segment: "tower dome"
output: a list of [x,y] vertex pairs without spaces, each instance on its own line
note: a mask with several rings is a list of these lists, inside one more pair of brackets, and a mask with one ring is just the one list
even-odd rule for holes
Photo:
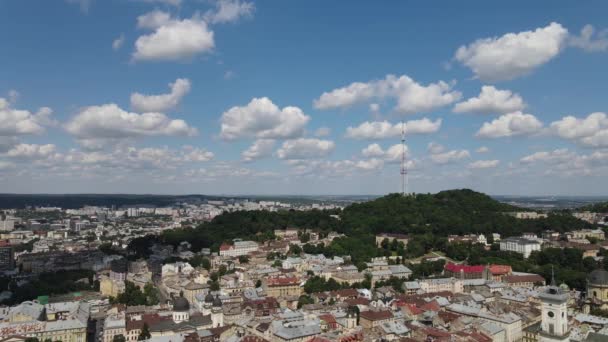
[[598,269],[591,272],[588,277],[588,284],[594,286],[608,286],[608,271],[602,269]]
[[204,301],[205,303],[209,303],[209,304],[213,303],[214,299],[213,295],[210,293],[209,293],[205,296]]
[[216,296],[214,300],[213,301],[213,307],[220,307],[222,306],[222,302],[219,297],[220,296]]
[[187,299],[183,297],[179,296],[181,297],[176,297],[173,301],[173,311],[178,312],[182,312],[189,311],[190,307],[190,305]]

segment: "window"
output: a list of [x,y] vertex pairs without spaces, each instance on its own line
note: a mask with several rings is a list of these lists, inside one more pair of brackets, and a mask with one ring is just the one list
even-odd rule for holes
[[551,319],[552,318],[554,317],[554,313],[552,311],[548,311],[548,315]]

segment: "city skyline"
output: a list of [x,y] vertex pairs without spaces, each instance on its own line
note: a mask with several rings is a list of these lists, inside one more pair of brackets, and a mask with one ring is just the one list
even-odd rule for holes
[[568,2],[491,4],[478,1],[437,6],[430,4],[349,2],[349,6],[318,2],[273,4],[239,0],[134,0],[130,1],[58,0],[41,2],[7,1],[0,4],[0,31],[6,44],[0,57],[0,186],[3,193],[20,193],[289,194],[381,194],[400,191],[401,123],[405,122],[410,192],[424,193],[456,188],[469,188],[495,195],[605,195],[607,189],[602,181],[608,174],[608,119],[603,84],[607,72],[608,24],[602,14],[608,5],[599,1],[571,6]]

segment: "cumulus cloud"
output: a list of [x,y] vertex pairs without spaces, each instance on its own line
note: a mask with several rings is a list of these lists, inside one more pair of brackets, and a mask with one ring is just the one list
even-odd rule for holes
[[480,39],[466,46],[461,46],[456,52],[455,59],[471,69],[477,78],[487,82],[494,82],[514,79],[527,74],[556,57],[566,45],[568,38],[568,30],[558,23],[552,22],[548,26],[538,28],[533,31],[525,31],[517,33],[508,33],[500,37],[496,37]]
[[457,113],[465,113],[463,112],[482,114],[488,114],[495,113],[502,114],[519,111],[525,108],[525,104],[523,100],[519,95],[508,90],[501,90],[497,89],[493,86],[483,86],[478,97],[474,97],[455,105],[453,111]]
[[432,154],[437,154],[442,153],[445,149],[446,148],[442,145],[434,142],[430,142],[427,146],[427,150]]
[[131,138],[145,136],[193,136],[197,134],[197,130],[187,124],[184,120],[178,119],[172,119],[161,113],[147,113],[139,114],[125,111],[115,104],[103,104],[105,105],[87,107],[82,110],[65,125],[66,130],[71,134],[80,139],[116,139]]
[[384,165],[384,161],[380,159],[374,158],[366,160],[360,160],[355,163],[355,167],[361,170],[367,171],[371,171],[378,170],[382,169]]
[[459,161],[470,157],[470,154],[468,150],[452,150],[446,152],[431,154],[430,158],[434,163],[439,164],[445,164]]
[[291,140],[285,141],[277,152],[277,156],[281,159],[295,160],[317,158],[325,157],[333,151],[335,147],[335,142],[328,140],[313,139],[303,138]]
[[501,116],[494,120],[493,121],[484,123],[476,134],[477,137],[488,138],[493,138],[508,137],[526,135],[530,135],[538,132],[542,128],[543,124],[534,116],[530,114],[525,114],[519,111],[517,112],[509,113]]
[[404,151],[406,158],[409,158],[409,150],[408,145],[404,146],[400,144],[395,144],[391,146],[385,150],[378,144],[374,143],[369,145],[361,151],[362,156],[369,158],[379,158],[388,163],[395,163],[400,162]]
[[476,149],[477,154],[478,153],[485,153],[489,152],[489,148],[485,146],[482,146]]
[[375,143],[369,145],[361,151],[361,154],[366,157],[377,157],[384,156],[385,153],[379,144]]
[[155,95],[146,95],[139,93],[133,93],[130,98],[131,106],[135,111],[144,112],[165,112],[176,107],[184,96],[191,90],[191,84],[189,80],[184,78],[179,78],[174,83],[170,83],[169,85],[171,92],[167,94]]
[[588,52],[604,51],[608,50],[608,30],[602,30],[596,34],[594,27],[591,25],[585,25],[578,36],[574,35],[570,35],[569,44],[574,47],[580,48]]
[[544,151],[536,152],[530,155],[521,158],[519,162],[526,164],[538,162],[563,162],[575,158],[576,154],[572,152],[567,149],[557,149],[553,151]]
[[7,157],[19,159],[43,159],[47,158],[56,153],[56,146],[53,144],[38,145],[36,144],[18,144],[7,152],[6,155]]
[[567,116],[550,124],[550,130],[556,135],[562,138],[574,141],[590,147],[604,147],[608,146],[608,116],[602,112],[590,113],[586,118],[579,118],[572,116]]
[[220,136],[225,139],[251,138],[264,139],[290,139],[302,136],[305,127],[311,118],[304,114],[300,108],[291,106],[285,107],[281,109],[273,103],[270,99],[264,97],[262,98],[254,98],[245,106],[236,106],[223,113],[221,119],[221,131]]
[[434,122],[427,118],[425,118],[418,120],[410,120],[403,125],[400,123],[392,124],[387,121],[364,122],[356,127],[348,127],[345,136],[348,138],[364,140],[362,139],[374,140],[391,138],[396,137],[401,135],[403,129],[405,129],[406,136],[416,134],[428,134],[437,132],[441,126],[442,120],[437,118]]
[[468,168],[473,169],[483,169],[494,168],[498,166],[500,162],[499,160],[479,160],[468,164]]
[[119,37],[114,40],[113,39],[112,46],[113,50],[118,50],[123,46],[125,39],[124,33],[123,35],[122,33]]
[[217,0],[215,3],[215,8],[206,12],[204,18],[207,22],[212,24],[233,22],[237,21],[241,18],[251,17],[255,9],[255,5],[251,2],[236,0]]
[[153,30],[153,32],[139,37],[135,43],[135,50],[133,53],[133,59],[141,61],[168,60],[178,60],[189,59],[198,54],[212,51],[215,45],[214,40],[214,33],[208,28],[207,24],[202,18],[195,17],[188,19],[182,19],[172,18],[168,13],[157,10],[138,17],[138,27],[145,29]]
[[395,110],[405,114],[410,114],[420,112],[428,112],[441,107],[453,103],[461,98],[461,93],[453,90],[453,86],[443,81],[426,85],[422,85],[405,75],[398,77],[394,75],[387,75],[384,79],[371,81],[366,83],[360,82],[356,82],[342,88],[338,88],[324,93],[313,102],[316,109],[326,109],[345,108],[372,100],[390,98],[395,99],[396,103]]
[[215,156],[213,152],[207,151],[206,149],[195,147],[188,145],[182,147],[182,160],[186,162],[206,162],[212,160]]
[[271,139],[258,139],[247,149],[241,153],[242,159],[246,162],[251,162],[266,157],[271,156],[275,145],[275,141]]
[[54,121],[50,117],[52,113],[51,109],[47,107],[42,107],[35,113],[25,110],[16,109],[12,107],[12,101],[9,101],[4,98],[0,98],[0,137],[7,137],[34,134],[39,134],[45,131],[45,126],[53,125]]
[[159,10],[155,10],[137,17],[137,27],[141,29],[148,29],[153,30],[158,28],[169,23],[172,19],[170,13]]

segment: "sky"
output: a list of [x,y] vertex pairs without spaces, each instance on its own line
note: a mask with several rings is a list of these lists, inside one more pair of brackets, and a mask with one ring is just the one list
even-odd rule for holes
[[423,193],[466,187],[494,195],[607,195],[608,188],[608,118],[606,78],[608,71],[608,3],[604,1],[511,1],[507,2],[467,1],[347,1],[161,0],[1,0],[0,5],[0,147],[0,193],[103,193],[311,195],[332,194],[383,194],[400,191],[401,133],[404,129],[409,192]]

